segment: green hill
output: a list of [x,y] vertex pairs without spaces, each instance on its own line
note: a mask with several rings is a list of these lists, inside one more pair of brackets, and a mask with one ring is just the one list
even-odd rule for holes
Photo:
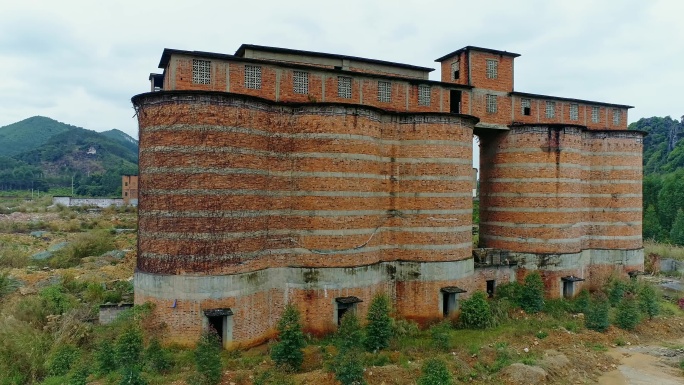
[[3,143],[0,147],[0,156],[12,156],[35,148],[47,142],[51,137],[69,130],[75,126],[73,126],[58,122],[52,119],[40,116],[35,116],[0,128],[0,143]]
[[629,125],[629,129],[645,131],[649,134],[644,138],[643,178],[643,235],[645,239],[653,239],[663,242],[673,242],[679,244],[684,244],[684,240],[681,235],[684,234],[684,116],[680,122],[669,117],[659,117],[643,118]]
[[[7,138],[14,138],[12,143],[22,142],[23,151],[4,156],[0,153],[0,190],[33,189],[44,190],[57,187],[71,187],[72,179],[77,194],[88,196],[116,196],[120,194],[121,174],[137,174],[138,152],[138,141],[118,130],[112,130],[101,133],[65,124],[43,117],[35,117],[0,128]],[[42,134],[35,140],[31,140],[27,135],[32,132]]]

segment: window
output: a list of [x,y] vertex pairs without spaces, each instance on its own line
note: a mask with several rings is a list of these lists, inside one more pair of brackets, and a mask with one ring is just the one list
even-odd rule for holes
[[546,117],[547,119],[551,119],[555,117],[555,102],[551,102],[547,101],[546,104]]
[[308,94],[309,73],[301,71],[293,71],[293,91],[298,94]]
[[352,79],[349,77],[342,76],[338,76],[338,96],[341,98],[348,98],[348,99],[352,97]]
[[211,62],[207,60],[193,59],[192,80],[194,84],[211,84]]
[[578,119],[578,104],[573,104],[575,103],[571,104],[570,105],[570,120],[577,121]]
[[497,79],[498,75],[498,61],[494,60],[488,60],[490,59],[486,60],[486,75],[488,79]]
[[620,109],[616,109],[613,109],[613,125],[620,125],[621,116],[621,112]]
[[460,73],[459,75],[460,67],[460,62],[458,61],[456,61],[452,63],[451,68],[452,76],[452,80],[454,80],[459,79]]
[[497,111],[497,96],[495,95],[488,95],[490,94],[486,95],[486,109],[487,113],[496,113]]
[[522,110],[522,114],[527,116],[531,115],[531,100],[529,99],[522,99],[521,102]]
[[419,85],[418,88],[418,103],[419,105],[428,106],[430,105],[431,93],[431,87],[427,85]]
[[245,65],[245,87],[251,89],[261,89],[261,66]]
[[598,107],[592,107],[592,112],[591,119],[593,123],[598,123],[600,118],[600,108]]
[[378,101],[383,102],[390,102],[391,100],[391,84],[390,82],[382,81],[378,81]]

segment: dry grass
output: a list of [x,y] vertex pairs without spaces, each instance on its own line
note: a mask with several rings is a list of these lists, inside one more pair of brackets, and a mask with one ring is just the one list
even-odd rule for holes
[[654,254],[659,255],[661,259],[665,259],[669,258],[677,260],[684,260],[684,247],[665,243],[661,243],[652,241],[644,241],[644,255]]

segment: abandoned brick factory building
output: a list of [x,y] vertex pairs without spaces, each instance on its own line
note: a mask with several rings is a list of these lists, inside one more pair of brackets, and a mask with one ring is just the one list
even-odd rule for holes
[[[477,290],[493,292],[498,284],[522,279],[528,271],[540,270],[549,296],[572,296],[579,288],[603,282],[609,275],[643,270],[642,227],[642,133],[627,130],[627,112],[630,106],[519,92],[513,87],[515,53],[469,46],[440,57],[441,81],[428,80],[432,68],[340,55],[242,44],[234,55],[165,49],[159,62],[164,74],[150,74],[151,91],[132,98],[139,122],[140,154],[139,199],[139,251],[135,282],[135,303],[154,302],[157,318],[167,324],[169,341],[192,344],[209,325],[218,330],[226,346],[257,344],[272,336],[285,304],[291,301],[300,309],[306,330],[321,333],[334,330],[342,313],[354,309],[363,317],[374,294],[387,293],[398,316],[425,322],[448,316],[462,298]],[[480,208],[479,249],[472,245],[472,142],[476,134],[480,144]]]

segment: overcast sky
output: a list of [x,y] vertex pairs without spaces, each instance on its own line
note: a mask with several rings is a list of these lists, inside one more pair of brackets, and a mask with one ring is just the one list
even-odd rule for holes
[[[684,114],[684,0],[572,0],[404,1],[400,0],[339,2],[282,0],[236,1],[137,1],[0,0],[0,127],[36,115],[47,116],[63,122],[99,131],[117,128],[137,138],[137,125],[130,102],[131,95],[149,91],[148,74],[156,71],[163,48],[207,51],[232,54],[243,43],[256,44],[351,55],[437,68],[434,59],[468,44],[519,53],[515,66],[515,89],[519,91],[632,105],[637,106],[628,113],[630,123],[644,117],[669,115],[677,119]],[[430,78],[439,80],[438,69]]]

